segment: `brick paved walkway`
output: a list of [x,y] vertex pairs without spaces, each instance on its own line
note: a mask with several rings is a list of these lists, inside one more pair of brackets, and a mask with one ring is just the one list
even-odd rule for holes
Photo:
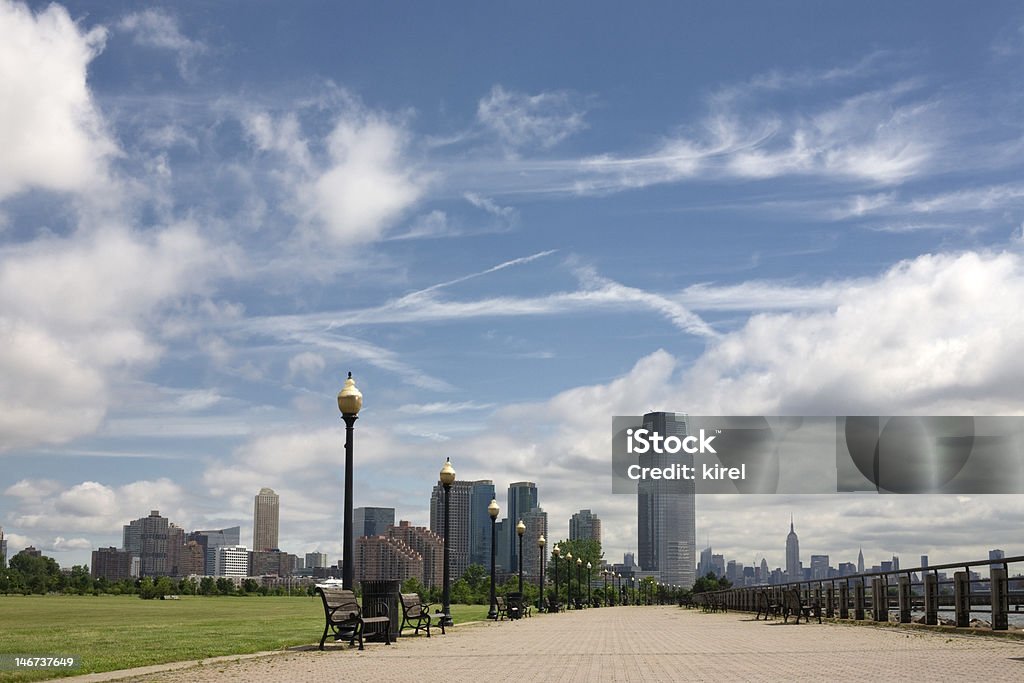
[[312,651],[290,652],[140,675],[129,672],[83,677],[79,680],[110,680],[132,674],[129,680],[180,683],[272,681],[523,681],[820,680],[953,680],[1024,681],[1024,642],[993,638],[837,624],[792,624],[756,622],[747,613],[708,614],[671,607],[621,607],[538,616],[516,622],[481,623],[452,628],[446,636],[403,638],[396,645],[368,644],[364,652],[340,646],[325,652]]

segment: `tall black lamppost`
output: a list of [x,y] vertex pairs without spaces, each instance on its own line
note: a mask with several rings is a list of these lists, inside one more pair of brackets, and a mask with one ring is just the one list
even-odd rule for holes
[[518,535],[519,542],[518,565],[518,591],[522,598],[523,590],[523,546],[523,537],[527,527],[521,519],[516,526],[516,531]]
[[572,563],[573,557],[571,551],[566,554],[567,565],[566,569],[567,587],[567,608],[571,608],[574,607],[571,582],[572,574]]
[[577,568],[576,573],[578,593],[578,599],[579,603],[582,603],[582,583],[581,578],[582,562],[582,558],[577,558],[576,562]]
[[539,583],[540,594],[539,601],[538,610],[543,612],[545,608],[544,591],[544,563],[545,559],[544,555],[544,551],[546,540],[542,533],[537,540],[539,551],[539,572],[540,576]]
[[354,590],[354,580],[355,558],[353,546],[353,449],[354,425],[362,405],[362,395],[355,385],[350,371],[343,387],[337,397],[338,406],[346,426],[345,457],[345,483],[343,525],[343,589]]
[[588,560],[586,567],[588,572],[587,577],[588,575],[588,592],[587,590],[588,598],[588,606],[593,606],[592,595],[591,577],[592,563]]
[[558,576],[558,560],[561,552],[560,548],[557,544],[553,547],[554,569],[555,574],[554,581],[554,588],[555,592],[554,599],[557,610],[559,585]]
[[442,599],[444,616],[441,617],[445,626],[453,625],[450,614],[450,577],[449,573],[450,557],[450,489],[456,478],[456,472],[447,458],[445,463],[440,472],[440,480],[444,489],[444,534],[443,559],[444,563],[443,572],[443,592]]
[[632,576],[630,579],[631,589],[630,587],[631,596],[633,599],[634,604],[639,604],[639,598],[636,592],[636,577]]
[[608,592],[608,569],[602,569],[601,573],[603,580],[603,588],[606,606],[611,606],[609,593]]
[[491,541],[490,574],[490,608],[488,614],[488,619],[498,619],[497,611],[495,589],[495,574],[496,552],[495,525],[500,509],[495,499],[492,500],[487,509],[491,520],[491,532],[492,537]]
[[619,600],[620,605],[626,604],[623,598],[624,596],[621,585],[621,573],[616,572],[616,581],[617,585],[616,590]]

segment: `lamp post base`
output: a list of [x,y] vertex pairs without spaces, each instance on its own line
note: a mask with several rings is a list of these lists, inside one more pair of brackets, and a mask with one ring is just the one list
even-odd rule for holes
[[492,605],[489,610],[487,615],[487,619],[493,620],[497,620],[498,616],[495,606]]

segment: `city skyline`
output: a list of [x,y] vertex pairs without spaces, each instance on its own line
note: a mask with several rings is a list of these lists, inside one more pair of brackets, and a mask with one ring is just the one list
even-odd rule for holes
[[[344,432],[335,398],[350,370],[365,398],[354,433],[355,507],[394,507],[396,518],[427,527],[429,490],[447,456],[465,481],[535,482],[556,537],[580,508],[600,514],[606,559],[638,551],[637,498],[610,493],[610,417],[662,411],[704,415],[1018,415],[1024,413],[1024,320],[1010,303],[1024,297],[1024,132],[1019,101],[1024,9],[1000,0],[969,10],[957,3],[902,3],[869,13],[854,5],[811,6],[797,1],[732,7],[658,2],[627,10],[610,3],[567,2],[546,10],[455,2],[442,7],[335,4],[274,6],[255,14],[230,3],[164,2],[136,9],[88,0],[22,3],[0,0],[0,94],[0,339],[0,518],[10,554],[32,544],[65,565],[87,563],[93,550],[121,545],[121,526],[156,510],[186,530],[241,528],[241,539],[252,539],[253,493],[270,486],[282,499],[278,544],[289,551],[341,554]],[[894,496],[698,495],[693,525],[731,558],[767,557],[772,567],[785,565],[776,530],[797,509],[801,549],[827,556],[982,558],[994,547],[1016,555],[1024,495]]]

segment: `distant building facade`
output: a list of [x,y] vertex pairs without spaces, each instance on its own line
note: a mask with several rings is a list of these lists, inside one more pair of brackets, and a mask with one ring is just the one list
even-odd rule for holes
[[793,520],[791,518],[791,528],[786,540],[786,572],[788,581],[799,581],[803,579],[800,558],[798,537],[795,531]]
[[[662,582],[676,585],[693,586],[696,576],[695,488],[692,480],[669,482],[662,480],[646,479],[638,482],[638,562],[642,570],[658,573]],[[666,437],[675,436],[681,439],[688,435],[688,417],[681,413],[655,412],[643,415],[643,427]],[[650,452],[639,456],[639,466],[644,467],[667,467],[673,463],[693,467],[693,456],[684,452],[670,455]]]
[[314,552],[305,554],[305,568],[308,569],[328,567],[328,557],[326,553]]
[[395,580],[404,581],[412,577],[423,581],[423,563],[422,556],[398,538],[391,538],[384,536],[364,536],[357,539],[355,545],[355,576],[357,581],[378,580]]
[[470,498],[470,551],[469,564],[478,564],[489,568],[492,530],[490,517],[487,510],[491,501],[495,499],[495,488],[492,480],[477,480],[472,483]]
[[[176,553],[171,547],[171,526],[167,518],[162,517],[158,510],[152,510],[149,516],[134,520],[123,527],[123,548],[140,559],[140,577],[149,577],[168,576],[173,574],[173,560]],[[172,535],[177,539],[177,532]]]
[[214,569],[213,576],[222,577],[249,577],[249,549],[244,546],[219,546],[214,549]]
[[423,566],[421,582],[428,588],[441,587],[443,578],[443,540],[439,535],[425,527],[414,527],[408,521],[402,520],[398,526],[393,526],[388,529],[388,537],[401,541],[421,556]]
[[101,578],[113,583],[132,578],[132,562],[133,556],[131,552],[113,547],[108,547],[92,551],[91,560],[91,576],[95,579]]
[[515,573],[518,569],[518,537],[515,530],[519,522],[524,519],[529,511],[539,506],[539,499],[537,486],[534,482],[522,481],[511,483],[508,488],[507,499],[507,517],[509,524],[504,528],[508,550],[508,559],[509,565],[505,569]]
[[[471,502],[474,482],[455,480],[450,489],[449,513],[450,517],[449,525],[450,533],[449,543],[451,581],[453,582],[464,574],[470,562]],[[444,487],[438,482],[432,490],[430,505],[430,529],[443,539],[445,526]]]
[[543,554],[538,545],[539,536],[543,535],[547,541],[548,533],[548,519],[547,514],[541,507],[535,507],[523,515],[523,519],[526,529],[523,538],[523,574],[535,581],[539,578],[541,563],[545,562],[551,549],[549,545],[545,545]]
[[355,537],[368,536],[381,536],[386,534],[387,528],[395,524],[395,508],[385,507],[358,507],[353,510],[353,525]]

